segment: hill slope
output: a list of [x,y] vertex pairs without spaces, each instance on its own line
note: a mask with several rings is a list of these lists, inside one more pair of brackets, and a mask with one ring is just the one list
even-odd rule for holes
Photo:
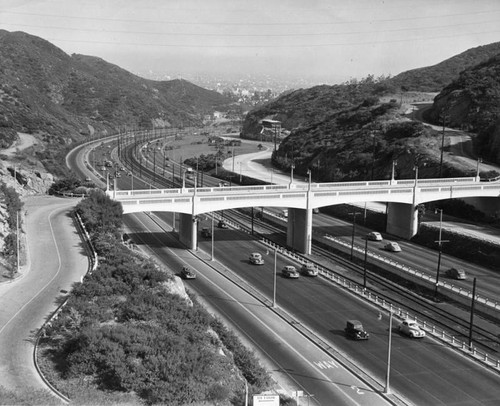
[[201,124],[204,115],[218,109],[223,110],[232,102],[218,93],[201,88],[183,80],[162,82],[143,79],[99,58],[81,55],[68,55],[47,41],[25,33],[0,30],[0,137],[5,147],[11,144],[17,132],[35,133],[47,147],[46,154],[39,158],[49,162],[61,147],[97,134],[105,134],[115,132],[119,129],[138,127],[152,128],[153,124],[157,126],[188,126]]
[[404,88],[411,91],[430,92],[437,92],[449,84],[458,77],[461,71],[474,66],[487,60],[496,55],[500,54],[500,42],[490,44],[470,49],[458,55],[452,57],[432,66],[414,69],[399,74],[389,80],[390,84],[396,89]]
[[427,114],[427,118],[437,123],[442,123],[443,117],[448,126],[464,128],[478,134],[476,142],[476,147],[480,156],[494,163],[500,163],[500,54],[489,60],[462,72],[458,78],[440,92],[436,97],[433,105]]

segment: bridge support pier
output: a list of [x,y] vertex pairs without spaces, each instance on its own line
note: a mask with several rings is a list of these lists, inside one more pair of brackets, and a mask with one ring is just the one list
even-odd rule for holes
[[304,254],[311,255],[312,227],[312,209],[300,209],[288,208],[287,233],[287,246],[288,246]]
[[410,239],[418,232],[418,217],[417,206],[412,204],[396,203],[392,202],[388,204],[387,217],[387,225],[386,229],[387,233],[406,239]]
[[194,250],[197,248],[198,228],[198,221],[196,217],[189,214],[179,213],[179,238],[180,242],[188,247],[188,249]]

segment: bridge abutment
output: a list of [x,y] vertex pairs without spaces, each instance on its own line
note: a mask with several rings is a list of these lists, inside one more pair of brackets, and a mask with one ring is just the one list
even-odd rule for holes
[[179,238],[180,242],[188,247],[188,248],[193,250],[197,248],[197,240],[198,236],[197,229],[197,217],[190,214],[179,213]]
[[392,202],[388,203],[387,218],[387,227],[386,229],[387,233],[406,239],[410,239],[418,232],[418,219],[417,206],[412,204],[398,203]]
[[307,255],[311,253],[312,229],[312,209],[300,209],[288,208],[287,233],[287,245],[300,252]]

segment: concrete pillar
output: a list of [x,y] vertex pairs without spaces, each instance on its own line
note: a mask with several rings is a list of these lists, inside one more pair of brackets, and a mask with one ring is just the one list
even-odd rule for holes
[[189,214],[179,213],[179,238],[180,242],[187,246],[189,250],[190,249],[195,250],[197,247],[197,240],[198,236],[197,229],[197,221],[196,217]]
[[287,246],[291,247],[301,253],[306,254],[311,254],[312,228],[312,209],[307,210],[305,209],[292,209],[288,209],[287,234]]
[[418,214],[416,205],[400,203],[389,203],[387,213],[387,225],[386,232],[405,239],[410,239],[418,232]]

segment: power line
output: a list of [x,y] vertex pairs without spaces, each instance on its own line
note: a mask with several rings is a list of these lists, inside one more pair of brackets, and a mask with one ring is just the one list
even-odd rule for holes
[[340,25],[361,23],[374,24],[372,23],[389,22],[412,21],[430,19],[435,19],[439,20],[445,18],[465,16],[469,17],[473,15],[489,15],[500,12],[500,9],[494,9],[492,10],[480,11],[464,13],[448,14],[409,17],[403,18],[380,19],[360,20],[353,20],[330,22],[321,22],[316,20],[309,22],[293,21],[295,22],[256,22],[240,21],[236,22],[230,21],[212,21],[208,22],[190,21],[146,20],[126,19],[122,19],[98,17],[73,16],[41,13],[34,13],[7,11],[3,11],[2,14],[8,14],[24,16],[45,17],[53,17],[67,19],[89,20],[96,21],[116,22],[125,23],[148,23],[180,25],[189,25],[198,26],[202,25],[223,26],[300,26],[309,26],[329,25],[336,24]]
[[[45,38],[49,41],[100,44],[136,46],[149,46],[171,48],[259,48],[300,48],[323,47],[348,46],[369,45],[373,45],[391,43],[399,43],[421,41],[428,41],[449,38],[456,38],[461,35],[455,33],[454,34],[426,37],[418,37],[402,39],[396,39],[369,41],[328,43],[316,44],[307,43],[309,44],[272,44],[266,43],[262,44],[240,45],[223,44],[215,45],[205,45],[197,44],[193,45],[179,44],[151,43],[138,42],[138,43],[123,42],[79,40],[73,39]],[[492,31],[486,31],[470,33],[463,33],[463,35],[482,35],[487,34],[500,33],[500,28]]]
[[4,26],[10,25],[20,27],[62,30],[67,31],[92,32],[119,34],[134,34],[148,35],[181,36],[206,37],[229,37],[254,38],[281,37],[285,38],[300,37],[318,37],[333,36],[356,35],[363,35],[387,33],[398,32],[422,30],[443,29],[470,26],[475,26],[493,23],[498,24],[498,19],[486,21],[434,26],[391,29],[364,31],[334,32],[302,33],[278,34],[245,34],[223,33],[218,34],[214,33],[172,32],[162,32],[144,31],[122,30],[94,29],[56,26],[48,26],[25,24],[11,24],[7,22],[0,22]]

